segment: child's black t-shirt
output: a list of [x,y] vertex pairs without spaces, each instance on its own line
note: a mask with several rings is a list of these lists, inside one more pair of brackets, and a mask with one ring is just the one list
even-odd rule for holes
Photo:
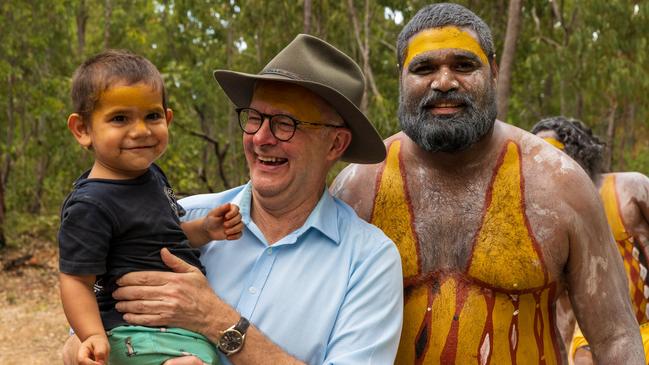
[[115,281],[127,272],[148,270],[169,271],[160,258],[160,248],[167,247],[174,254],[191,264],[204,270],[199,261],[199,251],[189,246],[187,239],[180,226],[179,217],[185,213],[178,204],[165,175],[159,167],[152,165],[146,173],[134,179],[124,180],[88,179],[89,170],[74,183],[74,188],[64,202],[61,214],[61,224],[58,236],[60,255],[59,265],[61,272],[73,275],[97,275],[95,291],[104,328],[108,330],[126,323],[115,309],[115,302],[111,293],[117,288]]

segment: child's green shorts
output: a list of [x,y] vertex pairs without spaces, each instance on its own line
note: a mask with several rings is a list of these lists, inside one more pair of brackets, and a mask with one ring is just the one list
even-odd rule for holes
[[206,337],[194,332],[179,328],[158,328],[138,326],[119,326],[107,332],[111,348],[109,362],[112,365],[160,365],[167,360],[177,357],[191,355],[199,357],[204,363],[212,365],[220,364],[216,348]]

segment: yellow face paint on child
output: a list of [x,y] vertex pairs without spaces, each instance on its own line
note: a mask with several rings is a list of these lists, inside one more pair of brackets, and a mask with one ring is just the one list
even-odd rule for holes
[[446,26],[446,27],[426,29],[418,33],[411,38],[408,45],[408,50],[404,64],[404,67],[407,67],[412,59],[419,54],[431,51],[443,49],[461,49],[475,54],[484,64],[488,64],[488,59],[477,40],[469,33],[454,26]]
[[326,102],[316,95],[308,90],[300,86],[283,83],[278,88],[278,83],[266,82],[261,82],[256,87],[254,93],[254,98],[259,99],[271,104],[275,108],[281,110],[285,113],[299,120],[307,122],[313,122],[330,123],[334,120],[331,116],[327,117],[322,111],[326,106]]
[[162,102],[162,98],[161,91],[156,89],[145,83],[138,83],[131,85],[116,85],[101,93],[96,110],[118,108],[130,109],[135,108],[142,110],[152,110],[159,109],[164,113]]
[[542,139],[544,139],[544,140],[562,151],[565,150],[565,145],[561,142],[555,138],[551,137],[547,137]]

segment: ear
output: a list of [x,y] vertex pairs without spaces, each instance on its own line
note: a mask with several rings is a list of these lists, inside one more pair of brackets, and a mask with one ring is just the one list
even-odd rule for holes
[[170,125],[173,119],[173,113],[172,109],[168,108],[167,107],[165,114],[166,121],[168,126]]
[[490,66],[492,77],[492,81],[495,83],[493,84],[497,84],[497,83],[499,72],[499,67],[496,60],[495,55],[494,58],[492,62],[491,61]]
[[90,134],[90,127],[89,123],[85,123],[80,115],[76,113],[72,113],[68,118],[67,124],[68,128],[71,132],[79,144],[88,150],[92,145],[92,140]]
[[347,128],[336,128],[335,135],[333,140],[328,154],[328,158],[334,161],[338,160],[343,154],[351,142],[352,136],[351,131]]

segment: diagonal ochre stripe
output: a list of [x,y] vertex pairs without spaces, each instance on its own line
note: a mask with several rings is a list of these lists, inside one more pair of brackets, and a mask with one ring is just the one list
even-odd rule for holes
[[401,255],[404,278],[412,277],[420,273],[417,245],[413,225],[413,217],[410,200],[404,184],[405,176],[402,171],[400,157],[401,141],[394,141],[389,147],[384,169],[380,178],[371,219],[371,223],[382,229],[386,235],[392,239],[397,246]]

